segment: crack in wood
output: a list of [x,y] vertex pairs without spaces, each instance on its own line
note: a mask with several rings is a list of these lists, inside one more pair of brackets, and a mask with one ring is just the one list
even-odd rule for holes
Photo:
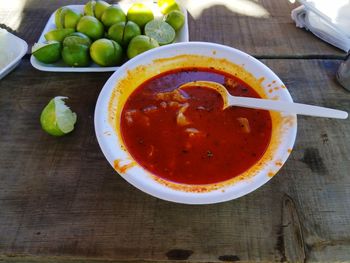
[[301,59],[309,59],[322,60],[326,59],[331,60],[343,60],[346,58],[346,54],[342,55],[322,55],[316,54],[312,55],[290,55],[286,54],[276,55],[261,55],[253,54],[251,55],[257,59]]
[[169,260],[187,260],[193,253],[193,251],[192,250],[178,249],[172,249],[166,253],[166,257],[167,256]]
[[277,235],[278,236],[275,248],[279,253],[281,257],[279,262],[305,262],[306,258],[306,254],[304,238],[303,239],[302,229],[298,213],[297,212],[295,204],[291,197],[285,194],[282,199],[281,214],[281,224],[278,230]]
[[350,239],[339,239],[341,240],[336,240],[320,241],[310,245],[308,247],[309,252],[312,250],[322,250],[327,247],[330,246],[350,246]]
[[221,255],[223,256],[219,256],[218,259],[221,261],[231,262],[240,261],[240,258],[236,255]]

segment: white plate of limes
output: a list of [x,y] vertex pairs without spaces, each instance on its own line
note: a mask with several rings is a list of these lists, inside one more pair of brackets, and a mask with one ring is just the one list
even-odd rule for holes
[[[103,1],[90,1],[83,5],[68,5],[60,8],[51,15],[38,41],[32,48],[31,64],[38,70],[56,72],[103,72],[114,71],[129,59],[149,49],[168,44],[189,41],[189,36],[187,16],[187,11],[174,0],[160,0],[156,2],[150,2],[110,4]],[[143,15],[139,16],[143,11],[141,7],[146,7],[150,16],[146,21],[142,21]],[[175,9],[170,5],[175,4]],[[181,20],[176,16],[181,15]]]

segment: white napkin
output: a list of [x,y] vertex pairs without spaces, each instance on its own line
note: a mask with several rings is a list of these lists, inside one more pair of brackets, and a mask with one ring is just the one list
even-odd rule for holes
[[305,28],[321,39],[347,52],[350,50],[350,0],[298,0],[303,5],[291,11],[291,17],[295,22],[297,27]]

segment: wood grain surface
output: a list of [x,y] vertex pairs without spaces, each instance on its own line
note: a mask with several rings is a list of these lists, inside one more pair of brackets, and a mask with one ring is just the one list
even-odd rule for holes
[[[208,41],[228,45],[239,49],[261,58],[296,57],[326,58],[331,57],[341,58],[345,56],[344,52],[320,40],[311,33],[296,27],[290,16],[291,10],[299,5],[293,4],[286,0],[279,1],[275,0],[207,0],[195,1],[181,0],[182,4],[188,9],[189,28],[191,41]],[[58,1],[36,0],[13,0],[9,1],[2,1],[0,5],[0,27],[4,27],[26,40],[30,48],[39,38],[51,14],[60,6],[72,4],[85,4],[86,0],[62,0]]]
[[[96,99],[110,73],[51,73],[38,71],[31,67],[28,59],[24,59],[18,68],[0,82],[0,262],[55,262],[136,261],[167,262],[179,260],[190,262],[259,261],[278,262],[329,261],[350,261],[350,175],[350,125],[349,121],[304,117],[298,118],[298,133],[295,147],[288,161],[278,174],[268,183],[254,192],[236,200],[214,205],[193,206],[171,203],[151,197],[134,188],[116,174],[104,157],[96,141],[93,126],[93,116]],[[350,111],[350,94],[335,82],[334,75],[340,61],[334,60],[274,60],[262,60],[284,80],[295,101],[332,107]],[[40,129],[39,118],[41,110],[50,99],[58,95],[69,96],[69,106],[78,114],[78,123],[73,133],[61,138],[50,137]]]

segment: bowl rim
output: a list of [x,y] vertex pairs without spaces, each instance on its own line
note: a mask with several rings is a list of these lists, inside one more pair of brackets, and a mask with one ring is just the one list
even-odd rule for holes
[[[259,67],[266,73],[267,72],[279,83],[284,84],[276,74],[263,63],[244,52],[231,47],[219,44],[207,42],[189,42],[185,43],[180,43],[172,44],[153,49],[141,54],[130,60],[112,74],[103,87],[98,97],[95,109],[94,121],[97,140],[104,155],[113,168],[115,158],[108,147],[110,136],[103,136],[106,131],[102,128],[105,124],[107,118],[101,113],[108,105],[111,93],[115,88],[119,78],[122,78],[125,72],[140,65],[145,65],[145,61],[152,59],[157,59],[160,54],[165,54],[169,51],[179,50],[187,48],[213,48],[227,52],[232,52],[233,55],[245,56]],[[133,172],[129,170],[124,173],[117,172],[120,176],[140,190],[152,196],[165,200],[178,203],[189,204],[209,204],[222,202],[238,198],[252,192],[263,185],[270,180],[273,176],[254,176],[246,180],[240,181],[229,186],[224,191],[213,191],[202,193],[190,193],[172,189],[153,180],[155,185],[146,180],[140,175],[135,177],[136,171],[142,174],[143,168],[139,165],[138,169]],[[290,150],[288,154],[284,155],[282,165],[277,169],[276,174],[286,161],[294,145],[297,131],[297,120],[295,114],[289,115],[295,119],[294,123],[289,132],[289,142],[285,142]],[[287,89],[284,89],[284,99],[287,101],[293,101]]]

